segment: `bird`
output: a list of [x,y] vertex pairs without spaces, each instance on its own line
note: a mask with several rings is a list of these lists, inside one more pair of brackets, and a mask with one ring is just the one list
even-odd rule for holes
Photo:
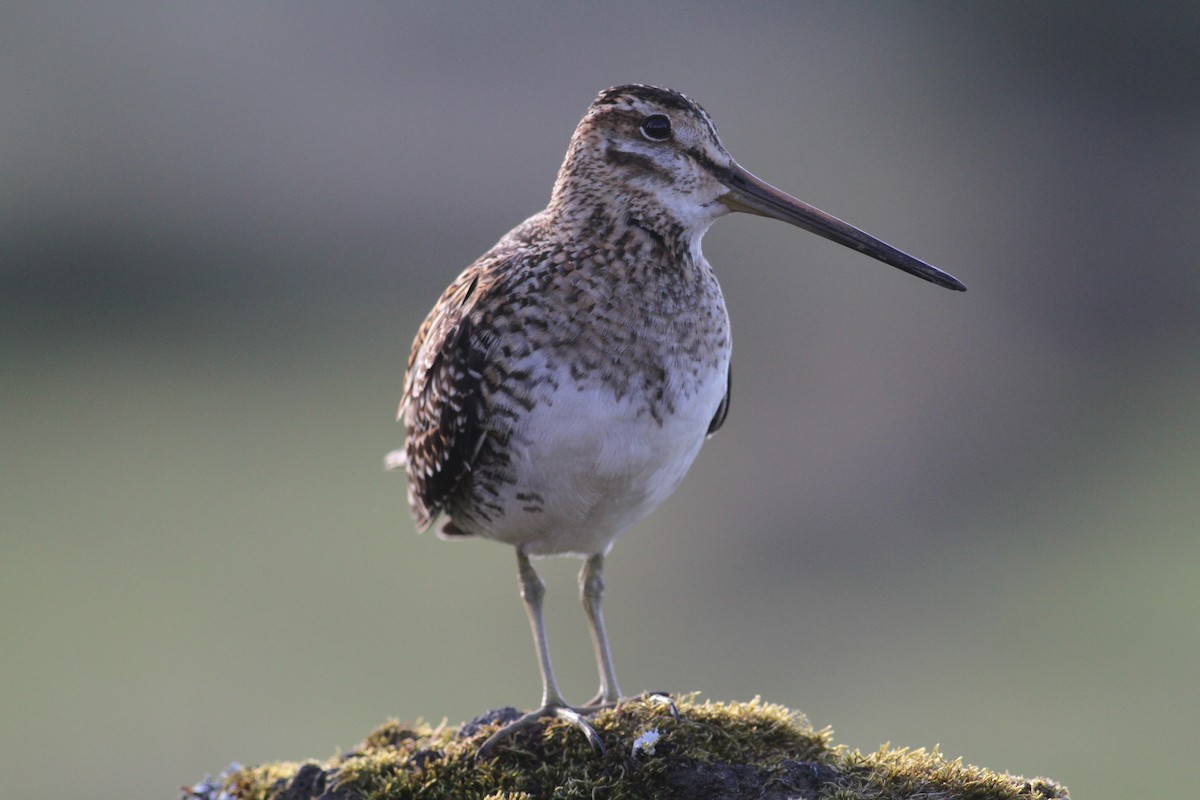
[[[959,280],[772,186],[741,167],[726,150],[707,111],[689,97],[668,88],[628,83],[601,91],[573,133],[546,207],[512,229],[450,283],[420,327],[409,355],[399,411],[405,434],[404,448],[387,455],[387,465],[407,471],[407,501],[420,532],[439,520],[438,534],[447,539],[474,537],[510,544],[516,551],[520,591],[532,632],[543,687],[540,707],[499,728],[478,750],[481,758],[517,732],[553,718],[564,719],[581,731],[598,752],[604,747],[586,716],[622,700],[602,613],[604,562],[615,540],[657,507],[679,485],[705,440],[722,427],[730,406],[731,325],[717,277],[701,251],[701,238],[716,219],[737,211],[784,221],[947,289],[965,290]],[[597,695],[579,707],[568,705],[555,679],[543,619],[544,586],[531,559],[551,556],[582,557],[579,585],[600,679]]]

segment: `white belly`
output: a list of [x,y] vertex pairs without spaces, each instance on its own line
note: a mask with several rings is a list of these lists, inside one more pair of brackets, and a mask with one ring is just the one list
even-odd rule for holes
[[563,382],[558,390],[540,400],[519,422],[508,443],[515,483],[503,488],[505,515],[492,521],[482,536],[524,546],[531,555],[606,553],[615,539],[659,505],[677,487],[699,451],[713,417],[726,391],[727,359],[719,368],[703,379],[690,396],[676,399],[673,413],[663,413],[661,421],[654,419],[642,402],[625,398],[617,401],[612,390]]

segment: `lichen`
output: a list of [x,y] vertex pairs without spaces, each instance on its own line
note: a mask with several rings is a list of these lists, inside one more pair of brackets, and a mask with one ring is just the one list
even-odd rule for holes
[[[729,800],[753,797],[768,800],[803,797],[813,800],[887,800],[903,798],[950,800],[1045,800],[1068,797],[1066,788],[1048,779],[1028,780],[944,759],[940,752],[886,747],[866,754],[833,745],[829,729],[815,730],[802,715],[756,699],[748,703],[698,702],[695,696],[676,698],[677,720],[668,704],[649,698],[626,701],[592,716],[591,723],[606,745],[606,753],[597,755],[571,725],[557,720],[518,734],[500,744],[487,759],[475,760],[478,747],[497,726],[489,716],[459,728],[390,721],[369,734],[359,746],[324,763],[276,763],[247,768],[237,767],[195,786],[184,796],[190,800],[451,800],[628,800],[719,797]],[[634,746],[652,740],[653,748]]]

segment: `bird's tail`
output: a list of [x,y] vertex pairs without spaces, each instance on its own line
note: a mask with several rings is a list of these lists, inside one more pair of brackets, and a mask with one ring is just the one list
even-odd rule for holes
[[384,468],[388,471],[402,470],[406,468],[407,464],[406,450],[402,448],[391,451],[384,456]]

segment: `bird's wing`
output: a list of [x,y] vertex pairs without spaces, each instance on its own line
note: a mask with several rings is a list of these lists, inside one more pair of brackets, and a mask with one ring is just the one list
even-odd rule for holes
[[447,290],[421,326],[410,353],[399,416],[406,424],[406,445],[409,504],[420,531],[428,527],[472,466],[487,432],[480,389],[488,356],[487,344],[479,334],[472,311],[477,305],[482,270],[472,267],[465,271]]
[[707,431],[707,436],[711,436],[722,427],[726,419],[730,405],[732,385],[732,373],[730,367],[727,371],[727,385],[725,393],[711,421]]

